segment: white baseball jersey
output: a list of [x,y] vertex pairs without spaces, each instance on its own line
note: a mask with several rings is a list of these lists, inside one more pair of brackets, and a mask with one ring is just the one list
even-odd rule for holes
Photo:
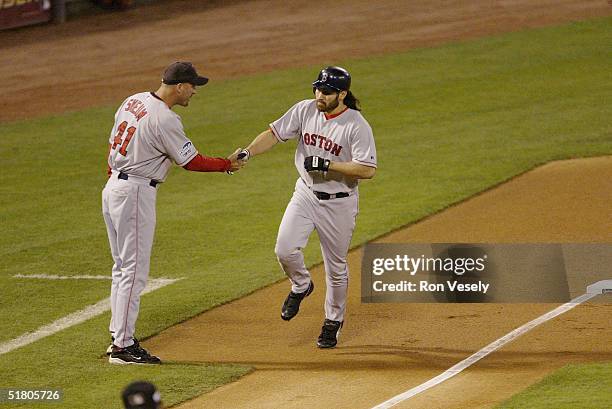
[[[372,167],[377,167],[376,149],[371,128],[359,111],[348,109],[337,115],[329,116],[317,109],[315,99],[298,102],[278,120],[270,124],[270,129],[280,141],[299,138],[295,156],[295,165],[300,175],[293,196],[286,209],[279,229],[275,250],[279,262],[292,284],[291,292],[300,293],[306,291],[312,279],[306,267],[302,250],[307,244],[310,235],[315,228],[319,235],[326,274],[325,318],[335,321],[343,321],[346,307],[349,272],[347,262],[347,254],[354,229],[358,212],[359,193],[357,189],[358,179],[346,176],[338,172],[307,172],[304,167],[304,159],[308,156],[318,156],[338,162],[353,162]],[[313,194],[312,190],[330,193],[346,192],[351,193],[348,197],[321,200]]]
[[161,182],[165,181],[173,162],[180,166],[185,165],[197,155],[197,150],[185,134],[180,117],[169,108],[161,99],[151,92],[143,92],[128,97],[121,105],[115,115],[115,124],[111,132],[109,141],[111,146],[108,162],[111,169],[126,173]]
[[372,167],[377,167],[376,149],[371,127],[359,111],[348,109],[337,115],[331,117],[317,110],[316,100],[308,99],[297,103],[285,113],[282,117],[270,124],[271,130],[280,141],[286,141],[290,139],[299,138],[299,142],[295,154],[295,165],[301,177],[310,189],[330,193],[349,192],[357,188],[358,180],[333,171],[325,172],[307,172],[304,167],[304,161],[307,156],[317,156],[339,162],[353,162]]
[[[109,178],[102,194],[102,207],[113,260],[111,294],[111,320],[109,328],[115,339],[113,344],[124,349],[134,343],[133,337],[139,312],[140,296],[146,285],[148,279],[151,253],[156,222],[156,212],[155,208],[157,188],[150,185],[150,180],[161,182],[165,180],[173,161],[180,166],[184,165],[197,155],[197,150],[186,136],[179,116],[169,109],[167,105],[152,92],[143,92],[128,97],[117,110],[109,141],[111,145],[108,162],[114,173]],[[119,172],[127,173],[128,178],[119,178]]]

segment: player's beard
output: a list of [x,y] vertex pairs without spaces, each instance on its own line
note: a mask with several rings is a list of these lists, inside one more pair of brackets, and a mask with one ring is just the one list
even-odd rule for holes
[[325,101],[317,100],[317,109],[321,112],[329,113],[331,112],[338,107],[339,103],[339,96],[337,93],[335,100],[332,101],[328,104],[325,103]]

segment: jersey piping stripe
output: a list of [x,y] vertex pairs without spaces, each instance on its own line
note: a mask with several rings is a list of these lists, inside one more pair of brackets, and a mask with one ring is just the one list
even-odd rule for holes
[[135,219],[136,229],[136,255],[134,273],[127,304],[126,309],[124,325],[124,332],[122,342],[124,345],[125,341],[125,334],[126,334],[128,318],[133,289],[135,283],[136,277],[136,272],[138,268],[139,242],[139,195],[140,187],[138,185],[136,195],[136,215]]
[[340,112],[336,114],[329,115],[326,113],[324,113],[326,119],[329,120],[337,117],[341,115],[349,109],[347,106],[345,109]]
[[278,139],[283,142],[285,142],[288,140],[281,138],[277,130],[275,129],[273,124],[270,124],[270,129],[272,132],[276,137]]

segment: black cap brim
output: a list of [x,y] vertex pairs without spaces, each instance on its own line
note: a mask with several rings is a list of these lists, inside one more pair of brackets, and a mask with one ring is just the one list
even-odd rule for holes
[[208,83],[209,79],[205,77],[198,76],[195,80],[191,81],[192,84],[198,86],[202,86]]
[[197,76],[196,78],[192,78],[181,80],[180,79],[169,81],[162,79],[162,82],[167,85],[175,85],[181,83],[189,83],[195,86],[202,86],[208,83],[209,79],[205,77]]

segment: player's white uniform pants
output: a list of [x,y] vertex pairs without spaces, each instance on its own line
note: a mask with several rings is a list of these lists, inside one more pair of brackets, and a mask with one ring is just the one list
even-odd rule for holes
[[337,321],[343,321],[346,305],[349,272],[346,259],[358,212],[358,191],[348,197],[320,201],[301,179],[298,179],[293,196],[286,209],[279,229],[275,251],[280,264],[292,284],[292,291],[297,293],[306,291],[311,279],[310,274],[305,265],[302,249],[306,246],[310,235],[315,228],[318,233],[325,267],[327,288],[325,306],[325,318]]
[[136,322],[139,313],[140,295],[146,285],[148,279],[151,251],[156,221],[156,188],[149,185],[149,180],[138,178],[130,175],[129,180],[118,179],[117,174],[113,173],[102,193],[103,214],[107,229],[112,257],[114,262],[112,269],[111,304],[112,317],[109,328],[115,339],[114,344],[120,347],[126,347],[132,345]]

